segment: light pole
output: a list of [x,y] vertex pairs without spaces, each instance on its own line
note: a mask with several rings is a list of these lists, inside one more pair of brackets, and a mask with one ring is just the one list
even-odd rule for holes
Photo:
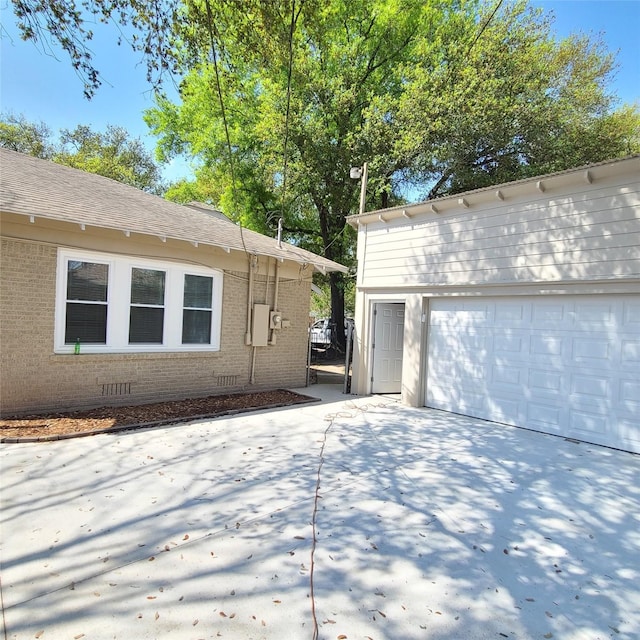
[[367,162],[364,162],[363,167],[351,167],[350,172],[350,177],[353,179],[361,179],[361,190],[360,199],[359,214],[363,214],[365,210],[366,194],[368,175]]

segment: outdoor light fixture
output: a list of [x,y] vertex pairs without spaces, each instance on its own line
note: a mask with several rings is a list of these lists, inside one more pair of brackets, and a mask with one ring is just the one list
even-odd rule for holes
[[368,175],[367,168],[367,162],[365,162],[362,167],[351,167],[350,172],[350,179],[361,179],[361,188],[360,203],[359,214],[363,214],[365,210],[366,192]]

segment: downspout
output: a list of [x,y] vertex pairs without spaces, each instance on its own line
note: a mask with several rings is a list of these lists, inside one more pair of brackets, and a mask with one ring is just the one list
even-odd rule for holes
[[251,363],[250,380],[250,384],[253,385],[255,384],[255,373],[256,355],[257,347],[252,347]]
[[[274,290],[273,309],[274,313],[279,311],[278,306],[279,280],[280,260],[276,258],[275,281]],[[271,333],[271,338],[269,342],[270,345],[276,345],[276,330],[272,328]]]
[[253,295],[254,275],[254,271],[257,266],[257,256],[252,254],[249,258],[249,268],[250,266],[248,290],[247,311],[246,330],[245,339],[245,345],[249,346],[252,342],[251,321],[252,317]]
[[266,303],[268,302],[270,285],[270,264],[271,258],[267,256],[266,277],[265,302]]

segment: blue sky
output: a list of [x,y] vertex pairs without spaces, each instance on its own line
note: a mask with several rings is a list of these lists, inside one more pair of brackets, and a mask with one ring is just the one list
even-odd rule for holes
[[[95,61],[106,81],[91,102],[83,98],[82,84],[63,53],[54,54],[19,39],[8,0],[2,0],[2,24],[0,82],[0,110],[24,115],[30,121],[44,121],[56,134],[60,128],[72,129],[78,124],[90,125],[94,130],[104,130],[107,124],[122,126],[133,136],[142,138],[149,149],[153,149],[155,142],[142,118],[143,111],[153,106],[152,96],[146,82],[146,67],[127,46],[116,47],[109,33],[99,33],[93,45]],[[560,38],[574,32],[601,33],[610,51],[618,51],[619,70],[612,88],[624,103],[640,103],[640,0],[534,0],[530,3],[556,15],[555,30]],[[188,166],[178,161],[164,169],[165,178],[172,180],[188,174]]]

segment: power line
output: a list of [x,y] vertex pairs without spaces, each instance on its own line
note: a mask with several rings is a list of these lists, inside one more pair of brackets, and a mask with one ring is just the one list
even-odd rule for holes
[[471,44],[467,52],[466,56],[468,56],[473,48],[488,26],[502,5],[504,0],[498,0],[498,1],[492,12],[476,36],[474,40]]
[[[286,102],[285,129],[283,152],[283,178],[282,201],[282,214],[284,215],[286,200],[287,174],[288,162],[288,140],[290,117],[291,93],[291,87],[293,63],[293,40],[297,19],[295,9],[296,1],[292,0],[291,9],[291,17],[289,30],[288,51],[287,95]],[[300,9],[302,9],[302,3]]]
[[[209,0],[205,0],[206,9],[208,22],[207,29],[209,36],[216,81],[216,86],[224,129],[229,160],[229,166],[231,177],[231,182],[233,209],[237,211],[237,199],[234,160],[224,102],[221,86],[217,55],[215,43],[216,37],[220,38],[216,28]],[[242,224],[240,222],[240,237],[245,253],[248,255],[244,240]],[[214,37],[214,29],[216,33]]]

